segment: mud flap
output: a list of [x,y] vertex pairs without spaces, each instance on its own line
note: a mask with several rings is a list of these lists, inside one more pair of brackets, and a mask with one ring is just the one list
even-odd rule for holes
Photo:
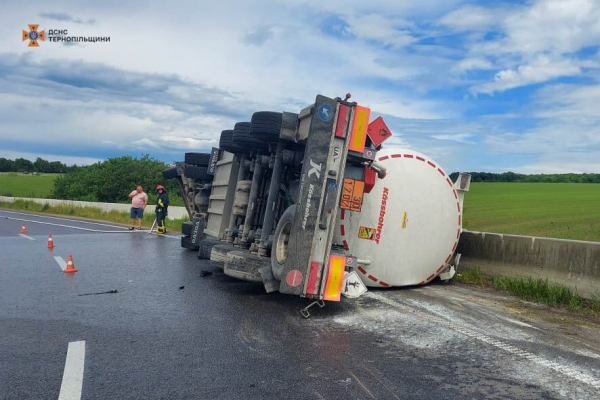
[[192,231],[190,235],[190,243],[198,247],[203,238],[203,236],[202,232],[204,231],[205,223],[206,221],[203,219],[195,219],[193,222],[193,226]]
[[267,293],[270,293],[278,291],[280,286],[280,282],[275,279],[273,275],[271,267],[264,267],[259,269],[260,274],[261,274],[264,286]]

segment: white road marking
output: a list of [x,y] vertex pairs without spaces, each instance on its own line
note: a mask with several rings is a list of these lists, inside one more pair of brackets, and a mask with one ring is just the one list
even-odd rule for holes
[[67,267],[67,263],[64,258],[63,258],[60,256],[54,256],[54,259],[62,271],[64,271]]
[[96,225],[116,228],[125,229],[123,226],[114,225],[88,221],[76,219],[70,219],[66,218],[58,217],[43,215],[32,213],[25,213],[5,210],[1,209],[0,211],[3,212],[14,214],[32,216],[36,216],[44,218],[75,222],[87,224],[91,224]]
[[[67,225],[26,219],[20,218],[16,218],[4,216],[0,216],[0,218],[4,218],[6,219],[48,225],[74,229],[100,233],[149,233],[149,231],[143,230],[141,231],[136,229],[131,231],[126,227],[109,225],[103,224],[97,224],[120,229],[122,229],[118,231],[106,230],[100,230]],[[159,235],[153,232],[150,234],[154,235],[166,237],[179,240],[180,236],[166,235],[163,234]],[[67,219],[63,219],[67,221],[80,222],[86,222],[77,220]],[[40,216],[40,217],[47,218],[61,219],[63,218],[53,217]],[[38,216],[39,215],[31,214],[18,213],[18,214]],[[0,210],[0,212],[8,212],[4,210]]]
[[36,239],[27,235],[23,234],[20,234],[18,235],[27,239],[35,241]]
[[69,228],[86,231],[104,233],[126,233],[141,232],[145,231],[130,231],[126,228],[120,227],[119,228],[124,230],[117,231],[105,230],[101,230],[72,226],[68,225],[58,224],[47,222],[39,221],[17,218],[8,217],[4,216],[3,218],[11,220],[23,221],[25,222],[41,224],[62,227]]
[[67,264],[63,258],[59,256],[54,256],[54,258],[57,263],[61,269],[62,270],[64,270],[66,268]]
[[80,400],[81,396],[84,370],[85,350],[85,341],[77,341],[75,342],[69,342],[68,347],[67,354],[61,387],[58,400]]
[[596,389],[600,389],[600,379],[580,372],[554,361],[549,360],[487,335],[472,330],[468,328],[440,317],[433,315],[399,303],[380,294],[370,292],[365,295],[374,298],[391,306],[405,312],[410,312],[417,315],[421,318],[427,320],[432,323],[441,325],[457,332],[461,333],[470,338],[476,339],[508,352],[519,357],[521,357],[540,365],[589,385]]

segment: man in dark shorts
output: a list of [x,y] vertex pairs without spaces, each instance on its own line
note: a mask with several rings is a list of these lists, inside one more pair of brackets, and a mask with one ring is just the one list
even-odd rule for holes
[[131,192],[128,196],[132,199],[131,216],[131,225],[129,230],[133,230],[135,223],[135,219],[138,218],[138,230],[142,230],[142,225],[143,213],[148,203],[148,196],[143,190],[142,186],[137,186],[137,189]]

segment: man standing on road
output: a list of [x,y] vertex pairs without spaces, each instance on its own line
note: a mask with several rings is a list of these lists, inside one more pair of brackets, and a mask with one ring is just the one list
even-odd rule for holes
[[143,190],[142,186],[137,186],[137,189],[131,192],[128,196],[132,199],[131,216],[131,225],[129,229],[133,231],[136,217],[138,218],[138,230],[141,230],[142,225],[143,213],[148,203],[148,196]]

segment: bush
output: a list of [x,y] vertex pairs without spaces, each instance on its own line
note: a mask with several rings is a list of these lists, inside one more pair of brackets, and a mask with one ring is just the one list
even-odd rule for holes
[[149,197],[149,204],[154,204],[156,200],[156,194],[154,188],[159,184],[163,185],[169,193],[171,205],[183,205],[183,201],[179,195],[179,188],[175,180],[163,180],[161,172],[169,167],[163,162],[153,159],[146,155],[139,159],[128,156],[113,158],[85,167],[75,169],[56,179],[52,197],[60,199],[120,203],[129,203],[128,194],[141,184]]

